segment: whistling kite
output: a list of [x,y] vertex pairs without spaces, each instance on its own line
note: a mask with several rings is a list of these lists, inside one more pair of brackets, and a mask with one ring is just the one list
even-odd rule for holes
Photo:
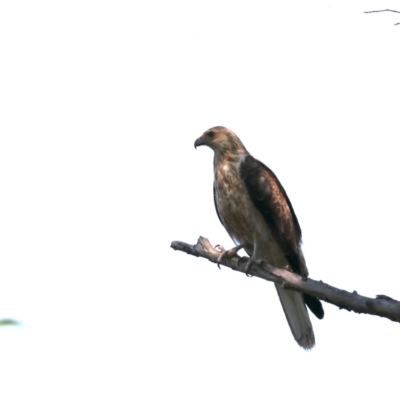
[[[308,272],[301,248],[301,230],[296,216],[290,201],[284,189],[275,175],[268,167],[250,155],[238,137],[229,129],[218,126],[208,130],[195,141],[195,147],[205,145],[211,148],[214,152],[214,202],[219,219],[237,246],[233,249],[222,253],[221,257],[228,257],[233,255],[242,247],[251,257],[248,267],[253,260],[266,258],[274,266],[280,268],[289,268],[294,272],[306,277]],[[315,341],[312,325],[305,305],[320,319],[323,318],[324,313],[321,302],[316,298],[295,291],[283,289],[280,285],[275,285],[283,308],[294,338],[301,347],[308,349],[314,347]]]

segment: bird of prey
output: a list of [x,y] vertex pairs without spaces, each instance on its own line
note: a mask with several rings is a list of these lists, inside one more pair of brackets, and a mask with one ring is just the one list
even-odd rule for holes
[[[250,261],[265,258],[274,266],[280,268],[286,268],[305,277],[309,276],[301,246],[301,229],[291,203],[283,187],[274,173],[265,165],[250,155],[237,135],[227,128],[218,126],[205,131],[195,142],[195,148],[204,145],[210,147],[214,152],[214,202],[219,219],[237,246],[223,253],[222,257],[231,257],[242,248],[250,255]],[[324,314],[321,302],[317,298],[294,291],[285,289],[276,284],[276,288],[287,320],[293,335],[298,344],[305,349],[310,349],[316,344],[312,326],[306,306],[321,320]]]

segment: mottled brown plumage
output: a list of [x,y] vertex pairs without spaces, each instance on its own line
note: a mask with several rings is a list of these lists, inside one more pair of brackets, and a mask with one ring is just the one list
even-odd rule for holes
[[[309,275],[301,248],[301,229],[290,201],[284,189],[275,175],[269,168],[251,156],[237,136],[231,131],[224,127],[215,127],[206,131],[195,143],[195,147],[205,145],[211,148],[214,152],[214,199],[218,217],[235,243],[243,247],[250,256],[251,260],[265,258],[273,265],[279,268],[288,268],[305,277]],[[294,336],[299,345],[307,349],[313,347],[315,341],[311,323],[305,305],[319,318],[323,318],[323,307],[318,299],[276,286],[285,314]]]

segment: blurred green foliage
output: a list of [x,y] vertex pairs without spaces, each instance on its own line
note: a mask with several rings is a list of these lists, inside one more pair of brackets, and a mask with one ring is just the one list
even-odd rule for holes
[[0,327],[2,326],[19,325],[19,322],[16,321],[11,319],[4,319],[0,320]]

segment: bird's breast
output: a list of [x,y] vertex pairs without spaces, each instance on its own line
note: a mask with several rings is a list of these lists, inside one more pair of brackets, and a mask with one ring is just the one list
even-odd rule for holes
[[254,257],[261,258],[271,254],[275,260],[275,252],[280,256],[281,252],[274,239],[270,229],[265,220],[256,207],[250,197],[244,182],[241,178],[239,170],[240,166],[240,162],[231,162],[229,163],[222,163],[215,167],[215,179],[214,183],[215,193],[215,202],[219,216],[227,232],[236,243],[244,245],[246,250],[250,255],[255,251]]
[[239,170],[239,162],[234,163],[223,163],[215,169],[215,201],[218,213],[229,235],[238,243],[251,245],[254,240],[254,227],[252,221],[254,221],[254,206],[248,194],[244,183],[240,177]]

